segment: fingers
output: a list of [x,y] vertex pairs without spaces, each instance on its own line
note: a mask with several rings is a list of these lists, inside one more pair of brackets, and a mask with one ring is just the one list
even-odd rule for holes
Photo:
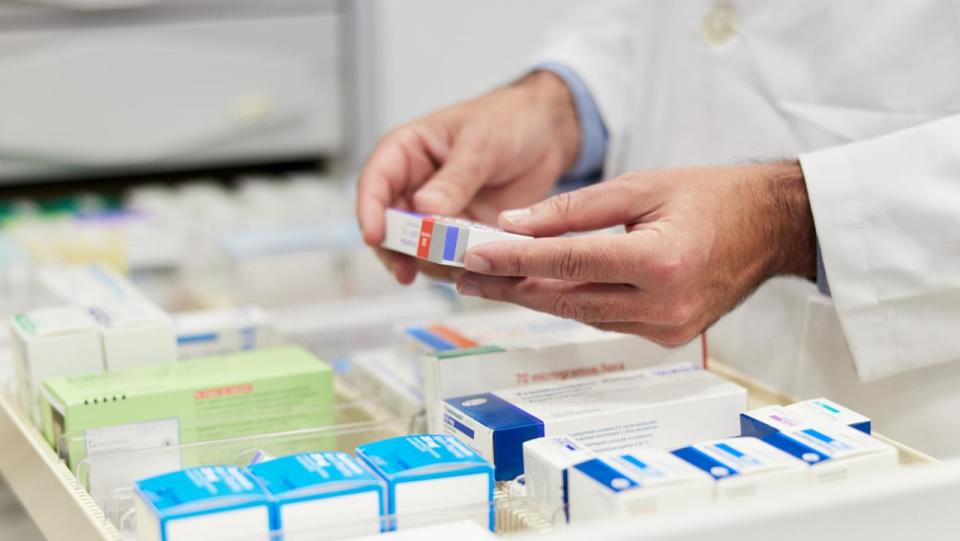
[[529,207],[504,211],[499,218],[500,227],[509,231],[534,236],[555,236],[574,231],[590,231],[608,227],[633,223],[649,209],[653,201],[644,201],[642,195],[646,188],[637,174],[629,177],[622,177],[578,190],[559,194]]
[[478,246],[468,251],[465,257],[465,266],[468,271],[490,275],[539,277],[566,280],[611,283],[635,283],[644,262],[651,258],[652,243],[647,240],[651,235],[644,231],[627,234],[593,235],[574,237],[544,238],[525,241],[493,242]]
[[489,182],[494,173],[494,159],[483,150],[483,146],[461,141],[454,146],[447,160],[437,173],[424,184],[416,193],[413,199],[416,211],[446,215],[458,215],[471,201],[476,193]]
[[594,322],[589,325],[604,331],[638,335],[665,347],[677,347],[687,344],[699,336],[702,330],[692,326],[680,326],[660,325],[638,322]]
[[381,248],[375,247],[374,252],[388,270],[393,274],[397,281],[404,285],[409,285],[415,280],[418,270],[416,258]]

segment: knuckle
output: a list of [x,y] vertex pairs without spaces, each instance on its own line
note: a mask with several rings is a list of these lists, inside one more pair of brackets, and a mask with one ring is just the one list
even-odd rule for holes
[[581,312],[578,306],[566,295],[557,295],[553,300],[551,311],[556,315],[562,318],[578,320],[582,319]]
[[568,248],[561,251],[557,256],[555,263],[556,269],[561,277],[570,280],[581,280],[585,276],[586,266],[586,262],[581,253],[576,251],[571,248]]
[[550,211],[556,215],[565,217],[571,215],[575,212],[577,205],[571,192],[565,192],[550,198],[547,202]]

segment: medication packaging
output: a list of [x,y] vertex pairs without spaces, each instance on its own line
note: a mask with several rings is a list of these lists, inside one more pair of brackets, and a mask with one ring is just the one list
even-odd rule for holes
[[803,461],[759,439],[751,437],[742,437],[701,442],[676,450],[672,453],[715,478],[715,499],[719,502],[728,502],[775,496],[810,485],[808,467]]
[[384,482],[361,461],[348,453],[333,451],[296,454],[268,460],[248,467],[249,473],[260,482],[273,499],[272,526],[274,530],[283,530],[283,541],[308,540],[370,534],[382,531],[382,518],[386,512],[386,495]]
[[[171,453],[124,465],[112,462],[101,468],[90,468],[91,472],[109,472],[109,480],[90,479],[90,489],[97,499],[113,487],[97,485],[100,481],[121,484],[158,473],[202,464],[212,464],[235,460],[241,450],[223,446],[176,448],[181,444],[324,426],[334,423],[332,373],[328,366],[302,348],[290,347],[251,351],[181,363],[158,365],[92,375],[47,379],[43,393],[43,431],[47,441],[56,446],[63,436],[61,452],[71,469],[87,456],[90,463],[98,455],[142,449],[169,448]],[[291,452],[328,448],[333,444],[331,435],[319,435],[291,443]]]
[[149,301],[130,300],[123,302],[106,302],[88,306],[88,312],[100,324],[103,343],[104,361],[106,370],[113,371],[135,367],[177,362],[177,343],[172,319],[161,309]]
[[[782,430],[814,426],[838,424],[842,426],[849,426],[868,434],[870,433],[870,420],[862,415],[822,399],[817,399],[813,401],[803,402],[787,406],[768,406],[754,409],[743,413],[740,418],[742,436],[763,437]],[[824,414],[820,414],[817,410],[825,407],[830,409],[823,409]]]
[[649,446],[675,447],[699,440],[735,435],[738,431],[738,415],[746,408],[746,389],[708,372],[682,363],[648,369],[634,370],[555,383],[529,386],[463,396],[446,400],[444,412],[444,431],[460,438],[476,449],[496,466],[496,478],[501,481],[515,478],[523,469],[522,446],[525,441],[545,436],[570,435],[601,452]]
[[415,359],[399,354],[394,348],[383,348],[358,352],[351,357],[349,367],[343,376],[367,396],[376,397],[386,410],[405,416],[412,416],[422,413],[424,409],[424,400],[421,383],[421,375]]
[[89,265],[48,265],[41,268],[39,272],[40,282],[55,296],[65,303],[85,306],[107,303],[124,303],[132,301],[147,301],[148,299],[140,289],[106,265],[91,264]]
[[357,455],[369,465],[387,484],[388,514],[392,516],[389,529],[403,528],[433,522],[469,518],[493,530],[493,498],[494,478],[492,465],[481,456],[457,439],[446,435],[411,435],[393,438],[363,445],[357,448]]
[[595,453],[574,437],[568,436],[554,436],[529,440],[523,443],[523,460],[524,482],[526,489],[526,496],[536,503],[542,513],[549,518],[565,518],[568,490],[568,471],[570,467],[596,457]]
[[205,466],[177,471],[138,481],[134,485],[134,502],[138,541],[211,541],[241,539],[271,541],[271,498],[256,481],[240,468],[233,466]]
[[282,340],[270,316],[263,310],[256,306],[242,306],[244,307],[177,313],[173,318],[178,354],[181,359],[237,352],[247,350],[278,346]]
[[569,519],[571,523],[613,516],[659,515],[693,510],[710,505],[713,500],[714,481],[711,476],[663,449],[648,448],[596,458],[574,465],[569,472]]
[[524,309],[498,309],[451,316],[441,321],[406,327],[399,331],[403,341],[422,359],[423,391],[426,403],[428,424],[431,430],[441,431],[443,399],[471,394],[532,384],[554,382],[589,376],[595,376],[667,363],[680,362],[701,366],[704,358],[702,345],[699,341],[676,349],[664,348],[640,337],[602,331],[584,324]]
[[104,370],[103,347],[98,323],[82,308],[74,306],[64,306],[37,310],[12,316],[9,323],[11,331],[13,358],[22,403],[26,411],[30,413],[36,423],[40,421],[39,399],[42,382],[50,377],[100,373]]
[[472,248],[489,242],[527,240],[532,237],[507,232],[485,225],[458,218],[433,215],[426,215],[391,208],[386,211],[386,233],[382,246],[388,249],[443,265],[464,267],[464,254]]
[[858,430],[839,424],[823,424],[815,426],[785,428],[763,438],[764,441],[808,464],[811,482],[819,486],[859,478],[867,478],[881,471],[896,467],[898,463],[898,454],[896,448]]

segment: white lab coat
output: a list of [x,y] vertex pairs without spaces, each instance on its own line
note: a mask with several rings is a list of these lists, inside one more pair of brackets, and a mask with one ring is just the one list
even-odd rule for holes
[[940,455],[960,453],[960,361],[960,302],[960,3],[934,0],[898,2],[808,0],[666,1],[591,2],[554,33],[550,44],[535,60],[563,62],[580,74],[597,102],[611,137],[606,163],[607,175],[648,168],[801,157],[833,300],[819,296],[814,286],[799,280],[775,279],[710,333],[712,354],[799,396],[826,394],[873,415],[882,429]]

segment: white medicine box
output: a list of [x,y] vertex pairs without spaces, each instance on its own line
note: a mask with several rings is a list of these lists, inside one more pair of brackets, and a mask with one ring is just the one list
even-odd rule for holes
[[386,494],[384,482],[361,461],[348,453],[334,451],[297,454],[277,458],[247,467],[249,473],[260,482],[274,500],[273,528],[284,532],[284,541],[308,540],[374,534],[382,531],[382,519],[386,512]]
[[134,501],[138,541],[213,541],[237,539],[271,541],[271,498],[256,481],[240,468],[233,466],[204,466],[168,473],[136,482],[134,488]]
[[177,361],[177,344],[172,318],[157,306],[147,301],[130,301],[117,303],[102,303],[88,307],[88,311],[101,327],[105,365],[106,369],[111,371],[134,367],[173,362]]
[[594,458],[576,465],[569,469],[569,519],[571,523],[609,517],[649,516],[691,511],[710,505],[713,500],[714,481],[711,476],[665,450],[649,448]]
[[818,485],[827,485],[852,479],[869,478],[880,472],[894,468],[898,465],[898,453],[895,447],[853,428],[838,424],[822,424],[815,426],[807,426],[776,432],[765,437],[764,441],[800,460],[808,464],[811,483]]
[[556,436],[539,438],[523,442],[523,456],[524,482],[527,497],[536,504],[541,512],[554,522],[561,518],[565,520],[568,490],[568,469],[575,465],[593,458],[595,454],[574,437],[568,436]]
[[493,531],[493,510],[492,506],[494,482],[492,465],[470,448],[455,438],[443,435],[411,435],[393,438],[363,445],[357,448],[357,455],[363,460],[385,481],[387,489],[388,514],[392,516],[388,529],[395,529],[465,518],[469,518]]

